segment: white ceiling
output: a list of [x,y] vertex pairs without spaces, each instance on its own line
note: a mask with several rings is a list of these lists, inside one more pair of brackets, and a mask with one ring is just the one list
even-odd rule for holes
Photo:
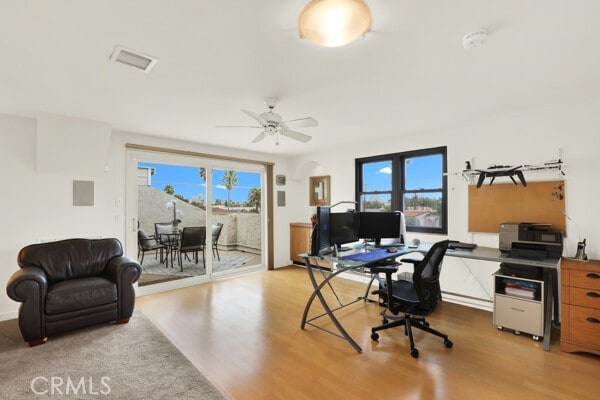
[[[41,111],[107,122],[117,129],[269,153],[300,154],[340,142],[387,136],[408,135],[484,117],[597,96],[600,91],[600,2],[596,0],[366,0],[373,13],[372,31],[365,38],[342,48],[321,48],[297,37],[297,16],[308,0],[188,0],[50,1],[2,0],[0,7],[0,112],[26,114]],[[217,124],[253,124],[240,109],[265,112],[264,98],[272,96],[281,98],[276,109],[286,120],[310,116],[321,122],[318,128],[297,129],[313,136],[312,142],[302,144],[283,137],[277,147],[272,138],[253,144],[257,129],[216,129]],[[116,44],[159,58],[158,65],[148,74],[108,61]],[[485,46],[469,51],[462,49],[462,35],[482,27],[490,32]]]

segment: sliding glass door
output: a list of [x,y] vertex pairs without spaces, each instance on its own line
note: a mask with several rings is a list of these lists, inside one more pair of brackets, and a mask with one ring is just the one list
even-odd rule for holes
[[263,209],[264,200],[262,196],[265,179],[264,167],[228,161],[130,150],[128,154],[127,173],[127,202],[126,211],[128,216],[127,243],[128,253],[132,256],[132,247],[136,248],[138,259],[142,264],[143,272],[138,285],[142,293],[176,288],[198,283],[227,275],[265,268],[265,233],[266,219]]

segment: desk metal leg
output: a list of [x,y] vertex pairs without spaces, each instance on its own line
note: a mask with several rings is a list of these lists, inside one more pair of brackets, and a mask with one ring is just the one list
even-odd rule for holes
[[[308,300],[304,310],[301,325],[301,329],[304,329],[306,324],[309,324],[315,327],[342,338],[347,341],[358,353],[362,352],[362,349],[346,331],[336,318],[332,310],[327,303],[321,291],[321,290],[332,278],[345,270],[346,269],[341,269],[333,273],[318,284],[314,275],[314,272],[309,260],[305,258],[305,262],[311,283],[313,286],[314,290]],[[325,311],[325,313],[333,323],[339,332],[339,335],[335,332],[330,331],[311,323],[316,317],[310,320],[307,320],[309,310],[315,297],[318,298]]]
[[550,342],[551,340],[553,308],[554,308],[554,315],[558,324],[558,297],[555,292],[555,286],[557,286],[556,274],[556,270],[549,270],[548,268],[544,268],[544,285],[546,289],[544,307],[545,307],[544,314],[544,329],[543,348],[546,352],[550,349]]

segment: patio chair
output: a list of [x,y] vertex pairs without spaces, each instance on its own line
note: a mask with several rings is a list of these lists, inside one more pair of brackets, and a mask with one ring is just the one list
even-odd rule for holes
[[220,257],[217,244],[222,230],[223,224],[221,223],[217,223],[216,225],[212,225],[212,247],[213,259],[215,256],[215,250],[218,259],[220,262]]
[[155,251],[155,259],[157,256],[160,249],[160,259],[161,263],[164,261],[163,256],[163,250],[167,252],[167,246],[161,243],[159,243],[155,235],[148,236],[143,229],[138,229],[138,260],[141,254],[140,266],[143,262],[144,256],[146,252]]
[[183,273],[183,263],[182,256],[185,255],[187,259],[187,253],[192,252],[195,257],[195,263],[198,264],[198,252],[201,251],[202,253],[203,265],[205,265],[205,255],[206,231],[206,227],[185,227],[182,232],[178,250],[179,250],[178,259],[181,270]]
[[171,261],[171,267],[173,267],[174,252],[177,248],[179,239],[179,234],[175,226],[170,222],[163,223],[155,223],[155,236],[160,244],[162,244],[166,246],[167,253],[165,259],[167,262],[167,268],[169,256]]

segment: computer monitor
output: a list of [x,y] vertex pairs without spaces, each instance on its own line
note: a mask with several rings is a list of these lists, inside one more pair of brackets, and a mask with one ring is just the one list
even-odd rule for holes
[[358,241],[360,239],[359,234],[359,226],[360,222],[359,217],[359,213],[353,212],[344,212],[340,213],[330,213],[330,243],[340,248],[344,244]]
[[330,207],[317,207],[317,222],[313,229],[311,240],[311,248],[310,255],[317,256],[322,249],[326,248],[331,246],[330,239]]
[[359,237],[368,240],[370,239],[374,241],[376,247],[380,247],[382,238],[393,238],[403,243],[406,230],[404,221],[404,217],[402,213],[398,211],[394,212],[360,212],[360,222]]

